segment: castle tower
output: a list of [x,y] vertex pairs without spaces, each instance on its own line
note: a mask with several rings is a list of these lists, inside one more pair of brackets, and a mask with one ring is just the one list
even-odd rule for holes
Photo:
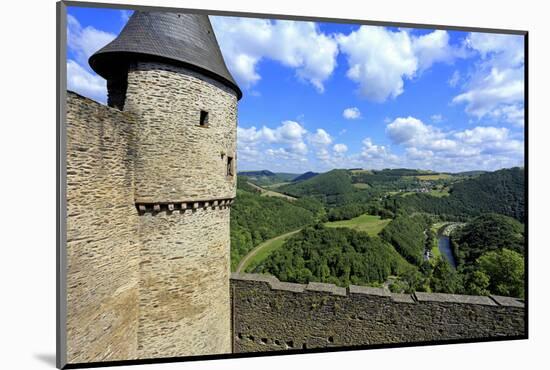
[[135,206],[139,214],[138,237],[140,251],[137,350],[139,358],[183,356],[226,353],[231,352],[230,301],[229,283],[230,259],[229,206],[236,194],[236,128],[237,102],[242,94],[226,67],[207,15],[147,12],[136,11],[116,39],[93,55],[89,61],[92,68],[107,80],[109,106],[131,113],[136,122],[133,132],[133,153],[128,153],[134,162]]

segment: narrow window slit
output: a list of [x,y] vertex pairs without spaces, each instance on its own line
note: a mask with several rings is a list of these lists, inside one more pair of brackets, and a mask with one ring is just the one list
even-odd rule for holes
[[209,117],[209,113],[207,111],[201,110],[200,113],[200,120],[199,125],[204,127],[208,126]]
[[233,167],[234,165],[233,161],[233,157],[228,156],[227,159],[227,176],[232,176],[234,175],[234,171]]

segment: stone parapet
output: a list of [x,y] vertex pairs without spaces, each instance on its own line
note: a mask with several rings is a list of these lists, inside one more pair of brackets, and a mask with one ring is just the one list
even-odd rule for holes
[[231,280],[233,335],[233,348],[236,353],[316,348],[363,346],[367,345],[462,340],[499,337],[518,338],[523,337],[525,332],[525,314],[523,301],[517,298],[494,296],[477,296],[416,292],[412,294],[391,293],[386,289],[352,285],[346,288],[339,287],[332,284],[318,283],[301,284],[280,282],[277,278],[267,275],[232,273]]

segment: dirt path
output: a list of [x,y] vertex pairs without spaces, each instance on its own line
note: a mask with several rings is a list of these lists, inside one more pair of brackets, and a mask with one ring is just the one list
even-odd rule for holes
[[253,249],[245,256],[241,260],[236,270],[237,273],[243,272],[245,266],[247,266],[248,261],[252,258],[263,249],[269,246],[273,242],[280,239],[288,237],[300,231],[302,229],[298,229],[278,236],[267,240],[261,243]]
[[296,198],[288,195],[271,190],[266,189],[259,186],[250,182],[247,182],[248,184],[249,185],[257,190],[263,195],[275,197],[279,197],[284,198],[291,201],[296,200]]

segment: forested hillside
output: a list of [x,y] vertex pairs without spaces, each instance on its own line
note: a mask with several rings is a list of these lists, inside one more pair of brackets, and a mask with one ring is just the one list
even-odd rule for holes
[[309,179],[318,175],[319,173],[308,171],[292,179],[292,182],[296,182],[303,181]]
[[418,183],[416,176],[433,174],[432,172],[407,169],[385,169],[383,170],[361,171],[352,171],[351,174],[353,183],[363,183],[367,184],[371,187],[387,191],[399,189],[406,190],[417,187]]
[[525,215],[524,211],[525,201],[524,196],[525,188],[524,170],[520,168],[511,168],[483,174],[454,184],[450,192],[450,196],[438,198],[425,194],[414,194],[410,196],[397,198],[397,206],[407,212],[420,211],[454,219],[466,219],[472,216],[476,216],[489,212],[498,213],[512,217],[523,223]]
[[[458,174],[406,169],[366,170],[334,170],[294,182],[279,184],[277,191],[296,197],[293,201],[259,196],[256,189],[247,184],[248,178],[238,178],[238,197],[232,212],[232,267],[236,266],[240,258],[261,242],[307,225],[304,229],[264,255],[254,271],[273,274],[283,281],[302,282],[316,281],[333,283],[343,286],[350,284],[386,285],[394,292],[428,291],[479,295],[496,294],[523,297],[523,268],[525,241],[523,221],[525,216],[524,171],[521,167],[490,172],[476,171]],[[455,227],[449,240],[457,265],[452,267],[438,245],[435,234],[449,226]],[[373,229],[373,220],[379,224],[382,219],[391,220],[370,236],[363,231]],[[342,222],[337,226],[333,222]]]
[[452,235],[452,241],[454,245],[456,262],[469,264],[472,263],[484,253],[495,250],[506,248],[514,251],[523,254],[524,250],[524,226],[515,219],[502,215],[490,213],[491,214],[485,214],[474,219],[462,228],[458,228]]
[[231,265],[233,270],[242,257],[255,246],[263,241],[313,222],[322,208],[318,202],[307,198],[292,202],[280,198],[270,197],[263,197],[256,193],[252,187],[246,185],[246,181],[239,181],[236,200],[231,210]]
[[395,247],[400,254],[410,262],[416,265],[420,265],[423,261],[423,256],[425,248],[426,232],[429,229],[431,222],[427,216],[420,215],[410,217],[406,216],[398,216],[381,232],[380,236]]
[[281,183],[288,182],[297,177],[297,174],[287,173],[276,173],[266,170],[261,170],[259,171],[242,171],[238,173],[238,177],[242,178],[246,178],[250,181],[258,185],[262,186],[266,186]]
[[314,281],[332,283],[342,286],[346,286],[350,284],[360,284],[379,283],[384,282],[389,275],[403,273],[408,270],[415,270],[414,266],[409,265],[395,250],[392,246],[377,237],[370,237],[366,233],[344,228],[325,228],[321,223],[306,228],[288,240],[282,248],[273,253],[262,265],[258,267],[258,271],[272,274],[284,281],[304,283]]
[[520,297],[524,297],[524,251],[525,245],[524,226],[516,220],[506,216],[495,214],[485,214],[470,221],[463,228],[459,228],[450,235],[455,255],[459,264],[459,269],[463,278],[463,291],[468,294],[493,294]]
[[325,202],[330,203],[330,199],[343,194],[354,192],[355,190],[352,184],[350,174],[345,170],[334,170],[321,174],[302,181],[282,186],[278,190],[284,193],[297,197],[306,196],[310,196]]

